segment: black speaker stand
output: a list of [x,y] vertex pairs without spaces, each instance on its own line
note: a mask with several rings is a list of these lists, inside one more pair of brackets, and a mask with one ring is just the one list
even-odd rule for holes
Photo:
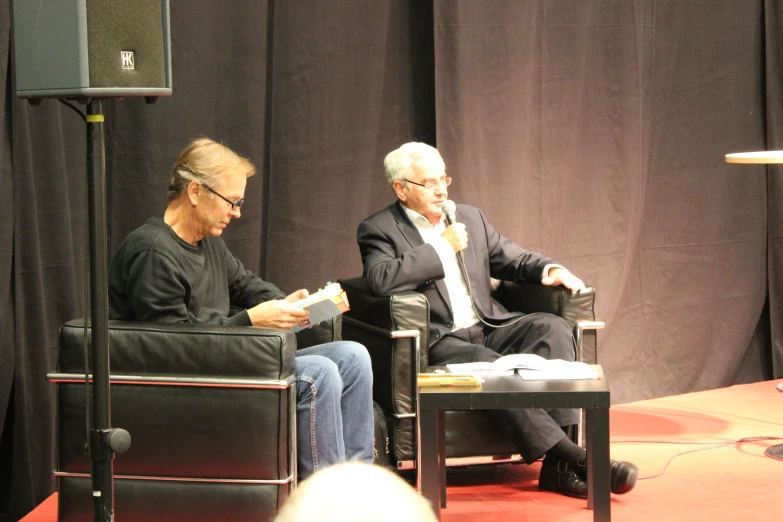
[[108,274],[105,172],[105,159],[102,105],[100,99],[92,99],[87,102],[86,121],[87,129],[88,218],[89,226],[90,274],[92,372],[92,412],[85,412],[92,415],[89,448],[94,514],[94,522],[113,522],[113,462],[114,454],[126,451],[130,445],[130,436],[126,430],[110,428],[111,413],[110,409],[108,319]]

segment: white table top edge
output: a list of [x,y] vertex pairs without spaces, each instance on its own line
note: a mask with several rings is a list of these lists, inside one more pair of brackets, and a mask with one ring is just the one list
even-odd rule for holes
[[751,164],[779,164],[783,163],[783,150],[774,150],[772,151],[758,151],[725,154],[725,161],[728,163]]

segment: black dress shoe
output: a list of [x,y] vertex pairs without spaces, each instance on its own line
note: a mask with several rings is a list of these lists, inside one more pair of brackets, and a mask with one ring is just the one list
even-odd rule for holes
[[[617,494],[623,494],[632,490],[636,483],[638,475],[638,469],[634,464],[623,461],[610,460],[610,488],[612,493]],[[577,470],[579,477],[586,481],[586,466],[580,465]]]
[[562,460],[558,465],[542,465],[539,480],[539,489],[563,494],[571,497],[584,499],[587,498],[587,483],[583,480]]

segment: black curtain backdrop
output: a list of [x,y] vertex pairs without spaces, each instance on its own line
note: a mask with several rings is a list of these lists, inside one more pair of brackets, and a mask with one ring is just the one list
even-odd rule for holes
[[[230,249],[251,269],[288,291],[318,286],[362,271],[354,230],[363,218],[395,200],[381,169],[385,154],[407,140],[437,144],[453,177],[452,199],[482,207],[498,230],[527,248],[551,255],[598,289],[597,314],[608,326],[599,335],[598,359],[606,370],[615,404],[783,376],[783,278],[783,168],[725,164],[724,153],[783,148],[782,59],[783,9],[777,0],[493,0],[204,0],[200,2],[170,1],[174,95],[150,106],[137,99],[105,101],[110,254],[128,232],[165,208],[168,171],[185,143],[202,134],[220,141],[253,160],[259,171],[248,185],[243,216],[224,233]],[[86,129],[80,118],[52,99],[35,108],[14,96],[11,0],[0,0],[0,76],[6,80],[0,132],[0,278],[0,520],[17,520],[53,492],[55,391],[45,378],[55,367],[58,325],[84,314],[86,226]]]
[[[500,231],[526,247],[548,253],[597,288],[599,316],[609,325],[601,335],[599,358],[611,380],[613,400],[619,402],[698,390],[734,383],[737,378],[763,378],[758,350],[748,351],[764,307],[766,292],[766,180],[764,166],[740,167],[724,164],[725,152],[764,149],[763,11],[761,2],[701,1],[520,1],[492,2],[435,0],[436,115],[437,143],[454,178],[453,198],[485,208],[489,219]],[[739,375],[745,356],[752,357],[748,374]]]

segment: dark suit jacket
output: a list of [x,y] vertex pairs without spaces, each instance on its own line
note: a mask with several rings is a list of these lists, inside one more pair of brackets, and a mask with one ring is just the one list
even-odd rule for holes
[[[363,262],[363,276],[370,291],[378,296],[397,292],[414,290],[424,293],[430,304],[430,321],[429,344],[433,344],[452,329],[453,317],[442,264],[434,248],[424,242],[419,232],[407,217],[401,204],[397,202],[369,217],[359,225],[357,235]],[[545,265],[555,262],[537,253],[529,252],[496,232],[479,209],[471,206],[459,204],[456,210],[456,220],[466,225],[469,246],[464,250],[464,258],[476,307],[484,318],[493,321],[502,321],[519,314],[510,314],[491,297],[491,278],[519,282],[523,281],[540,282]]]

